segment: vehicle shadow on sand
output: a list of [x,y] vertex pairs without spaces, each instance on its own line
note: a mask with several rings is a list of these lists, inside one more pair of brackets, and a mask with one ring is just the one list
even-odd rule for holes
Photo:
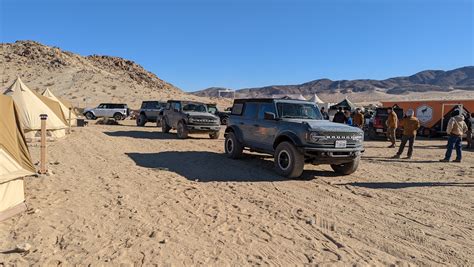
[[[113,132],[104,132],[104,135],[105,134],[112,137],[127,137],[141,139],[163,140],[176,139],[178,139],[175,133],[165,133],[156,131],[152,132],[144,131],[115,131]],[[197,136],[188,136],[188,139],[211,139],[207,136],[205,135],[199,136],[199,135]]]
[[[249,154],[245,154],[241,159],[237,160],[229,159],[224,155],[219,153],[204,151],[168,151],[156,153],[126,153],[138,166],[160,170],[165,170],[174,172],[192,181],[207,182],[276,182],[290,180],[276,174],[273,168],[273,160],[267,160],[270,157],[261,155]],[[334,172],[324,171],[318,171],[306,170],[301,177],[293,180],[310,180],[319,177],[337,176]]]
[[333,185],[343,186],[350,185],[348,186],[362,187],[372,189],[399,189],[417,187],[447,187],[451,186],[462,187],[474,187],[474,182],[462,182],[458,183],[454,182],[355,182],[351,183],[335,184]]

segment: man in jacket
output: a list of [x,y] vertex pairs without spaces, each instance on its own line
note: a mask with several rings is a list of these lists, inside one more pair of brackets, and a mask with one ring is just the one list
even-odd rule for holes
[[389,141],[390,139],[391,145],[388,147],[390,148],[394,148],[396,143],[396,130],[398,126],[398,117],[391,107],[390,106],[387,110],[388,114],[388,117],[386,121],[387,130],[387,134]]
[[353,122],[353,126],[357,127],[361,129],[365,128],[364,127],[364,123],[365,119],[363,114],[361,112],[360,108],[357,108],[354,115]]
[[409,109],[406,113],[407,118],[404,118],[401,122],[402,127],[403,125],[403,133],[400,146],[398,151],[397,154],[392,158],[400,158],[404,150],[406,144],[408,141],[409,145],[406,159],[411,159],[411,158],[413,154],[413,150],[414,142],[416,137],[417,131],[420,127],[420,123],[418,119],[414,116],[414,111]]
[[346,123],[347,120],[342,108],[343,107],[339,107],[338,112],[334,115],[333,122],[340,123],[344,123],[342,124]]
[[320,111],[322,116],[323,116],[324,121],[325,120],[329,120],[329,116],[328,112],[325,111],[325,107],[322,107]]
[[452,162],[461,162],[462,158],[462,136],[467,132],[468,128],[464,120],[464,116],[460,113],[459,109],[452,112],[452,116],[448,123],[446,131],[448,135],[448,139],[447,150],[444,159],[439,160],[442,162],[449,162],[454,148],[456,149],[456,159]]

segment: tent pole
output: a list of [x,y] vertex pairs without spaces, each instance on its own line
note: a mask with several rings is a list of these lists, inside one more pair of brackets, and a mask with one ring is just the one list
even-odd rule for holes
[[73,108],[69,107],[69,112],[68,127],[68,134],[71,134],[71,123],[72,109]]
[[42,114],[40,115],[41,123],[41,144],[40,149],[41,147],[40,158],[40,169],[39,173],[41,174],[45,174],[47,173],[46,156],[46,126],[47,114]]

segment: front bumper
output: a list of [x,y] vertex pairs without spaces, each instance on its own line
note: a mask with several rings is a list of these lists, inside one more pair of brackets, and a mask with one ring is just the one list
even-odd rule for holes
[[220,125],[196,125],[188,124],[187,127],[188,131],[193,132],[213,132],[220,131],[221,128]]
[[350,162],[361,155],[365,151],[362,145],[358,147],[350,148],[329,148],[307,147],[299,147],[300,151],[305,155],[305,160],[307,163],[318,164],[342,164]]

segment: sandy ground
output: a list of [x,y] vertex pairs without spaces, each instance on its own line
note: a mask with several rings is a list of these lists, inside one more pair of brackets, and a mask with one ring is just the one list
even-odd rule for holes
[[[352,176],[337,176],[326,166],[307,166],[302,180],[286,180],[274,174],[271,158],[253,154],[239,160],[227,159],[223,154],[223,140],[213,140],[197,135],[187,140],[177,140],[173,134],[163,134],[153,127],[91,125],[85,128],[78,128],[66,139],[49,144],[50,167],[54,175],[26,178],[26,198],[30,210],[0,224],[0,251],[7,252],[18,244],[27,243],[33,246],[29,253],[0,253],[0,265],[4,265],[119,264],[149,265],[153,263],[177,265],[296,265],[311,264],[438,265],[474,265],[474,152],[465,152],[463,164],[442,164],[436,161],[442,157],[445,141],[417,141],[414,159],[410,161],[386,159],[396,152],[386,148],[386,142],[366,142],[366,151],[359,170]],[[31,150],[36,162],[40,151],[35,143]]]

